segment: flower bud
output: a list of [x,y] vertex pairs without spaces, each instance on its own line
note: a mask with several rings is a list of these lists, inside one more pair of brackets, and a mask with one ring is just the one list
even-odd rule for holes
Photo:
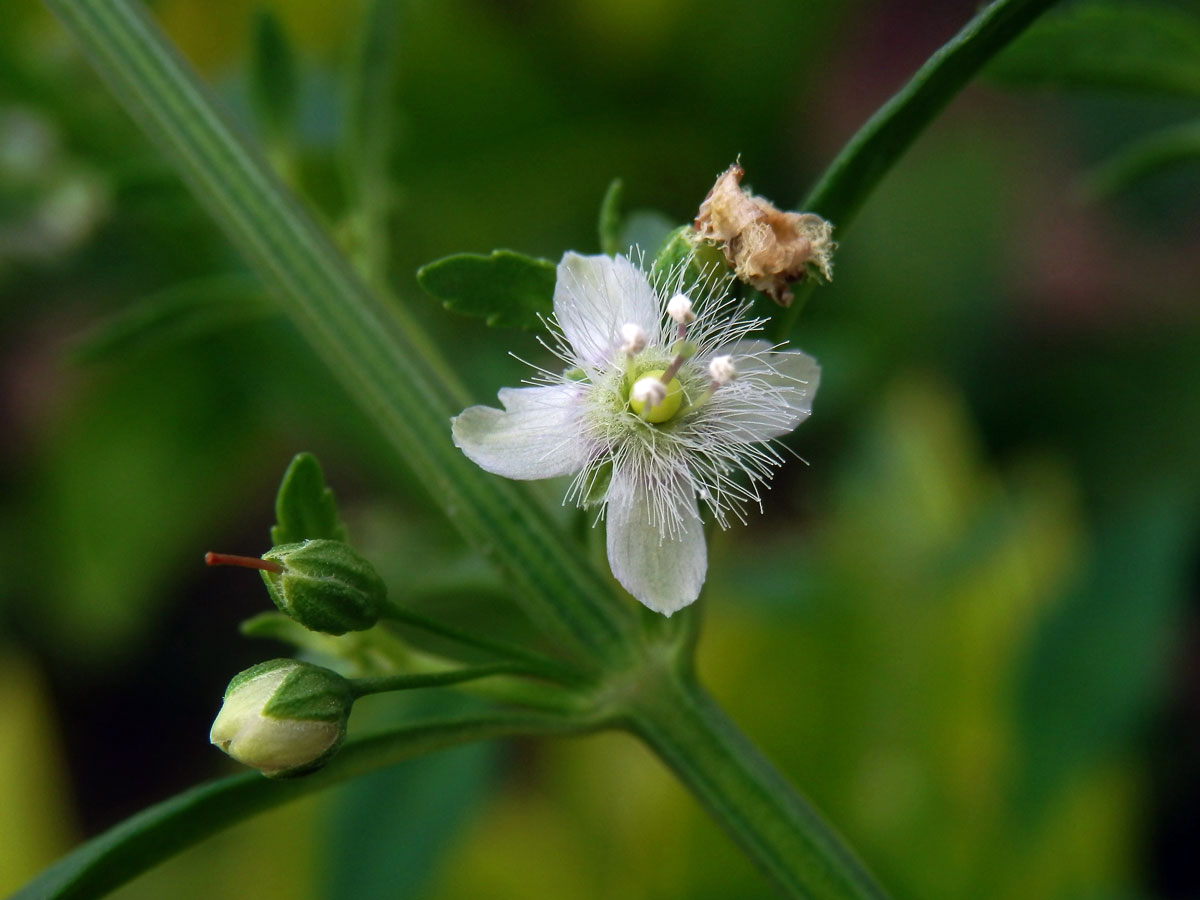
[[303,774],[320,767],[332,756],[344,738],[354,696],[349,682],[331,670],[290,659],[275,659],[249,668],[233,678],[226,691],[223,705],[210,730],[210,741],[239,762],[257,769],[269,777],[285,777]]
[[262,577],[274,602],[279,609],[310,630],[336,635],[370,628],[377,622],[382,604],[386,597],[386,586],[371,564],[341,541],[316,539],[274,547],[261,558],[281,564],[282,571],[261,571]]

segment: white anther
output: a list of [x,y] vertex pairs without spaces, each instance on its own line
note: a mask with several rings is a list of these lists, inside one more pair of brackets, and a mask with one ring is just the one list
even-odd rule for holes
[[694,322],[696,317],[693,312],[692,303],[686,295],[681,293],[676,295],[667,303],[667,312],[671,319],[679,325],[684,326]]
[[723,355],[714,358],[709,362],[708,371],[714,384],[720,386],[728,384],[737,377],[737,369],[731,356]]
[[621,335],[624,342],[621,349],[625,354],[634,355],[641,352],[647,344],[647,336],[644,330],[635,323],[626,323],[621,328]]
[[630,395],[630,399],[642,405],[644,410],[650,410],[662,403],[666,396],[667,386],[656,377],[645,377],[640,379],[634,384]]

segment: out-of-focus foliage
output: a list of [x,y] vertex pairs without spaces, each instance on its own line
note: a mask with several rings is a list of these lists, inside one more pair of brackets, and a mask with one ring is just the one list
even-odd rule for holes
[[[1196,113],[1194,100],[1013,93],[990,82],[954,105],[886,182],[842,241],[836,277],[805,309],[795,340],[825,367],[814,416],[789,443],[810,465],[790,462],[749,525],[715,537],[700,666],[715,695],[849,837],[898,897],[1067,898],[1195,891],[1200,880],[1149,838],[1163,795],[1187,791],[1196,756],[1164,716],[1194,613],[1200,458],[1200,318],[1195,302],[1198,185],[1186,169],[1134,181],[1111,201],[1079,206],[1073,186],[1081,169]],[[202,569],[203,550],[264,551],[279,473],[297,450],[316,451],[355,540],[406,602],[503,638],[523,634],[499,577],[463,547],[258,290],[206,218],[33,0],[11,0],[0,54],[0,619],[6,631],[5,737],[0,784],[26,866],[37,866],[73,839],[225,766],[204,738],[230,674],[280,651],[279,644],[238,637],[237,622],[269,607],[256,577]],[[528,374],[507,352],[545,363],[537,338],[446,312],[415,283],[418,266],[456,252],[597,252],[596,213],[610,179],[620,175],[632,217],[616,240],[650,242],[691,217],[715,177],[739,154],[755,190],[788,207],[860,123],[976,6],[764,1],[750,15],[715,0],[270,4],[264,16],[245,0],[162,0],[154,9],[187,54],[368,274],[428,327],[478,401]],[[632,739],[606,736],[571,742],[468,749],[414,764],[241,826],[120,891],[119,896],[302,897],[757,897],[769,889],[665,772]],[[1197,12],[1132,3],[1072,4],[996,67],[1086,61],[1037,43],[1104,16],[1145,40],[1120,71],[1146,63],[1153,30],[1133,20]],[[1152,59],[1160,72],[1171,60],[1158,42]],[[13,800],[37,784],[42,803]],[[380,719],[409,713],[377,702]]]

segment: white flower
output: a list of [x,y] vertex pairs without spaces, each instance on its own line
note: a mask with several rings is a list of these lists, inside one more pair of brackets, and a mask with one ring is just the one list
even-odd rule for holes
[[[777,350],[768,342],[747,337],[764,322],[746,316],[746,307],[726,297],[727,279],[709,278],[696,285],[684,285],[680,269],[655,286],[628,258],[566,254],[558,267],[551,327],[564,372],[540,370],[532,386],[499,391],[504,410],[472,406],[451,421],[455,445],[484,470],[514,479],[531,480],[574,474],[567,498],[582,506],[601,501],[607,521],[607,553],[615,577],[635,598],[666,616],[696,600],[705,579],[707,557],[698,503],[702,499],[717,523],[726,528],[730,514],[743,521],[746,503],[760,504],[760,489],[783,459],[772,443],[808,417],[821,372],[815,360],[802,352]],[[647,337],[643,348],[630,352],[632,326]],[[646,390],[645,379],[659,381],[661,390]],[[685,286],[692,296],[677,297]]]

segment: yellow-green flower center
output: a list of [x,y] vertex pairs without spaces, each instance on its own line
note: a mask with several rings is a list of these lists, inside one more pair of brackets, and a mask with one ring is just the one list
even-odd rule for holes
[[[655,424],[666,422],[676,415],[682,404],[684,397],[683,390],[678,378],[673,378],[667,383],[665,396],[661,402],[647,409],[644,402],[631,396],[629,402],[631,410],[645,421]],[[641,378],[659,378],[665,374],[665,370],[658,369],[642,373]]]

